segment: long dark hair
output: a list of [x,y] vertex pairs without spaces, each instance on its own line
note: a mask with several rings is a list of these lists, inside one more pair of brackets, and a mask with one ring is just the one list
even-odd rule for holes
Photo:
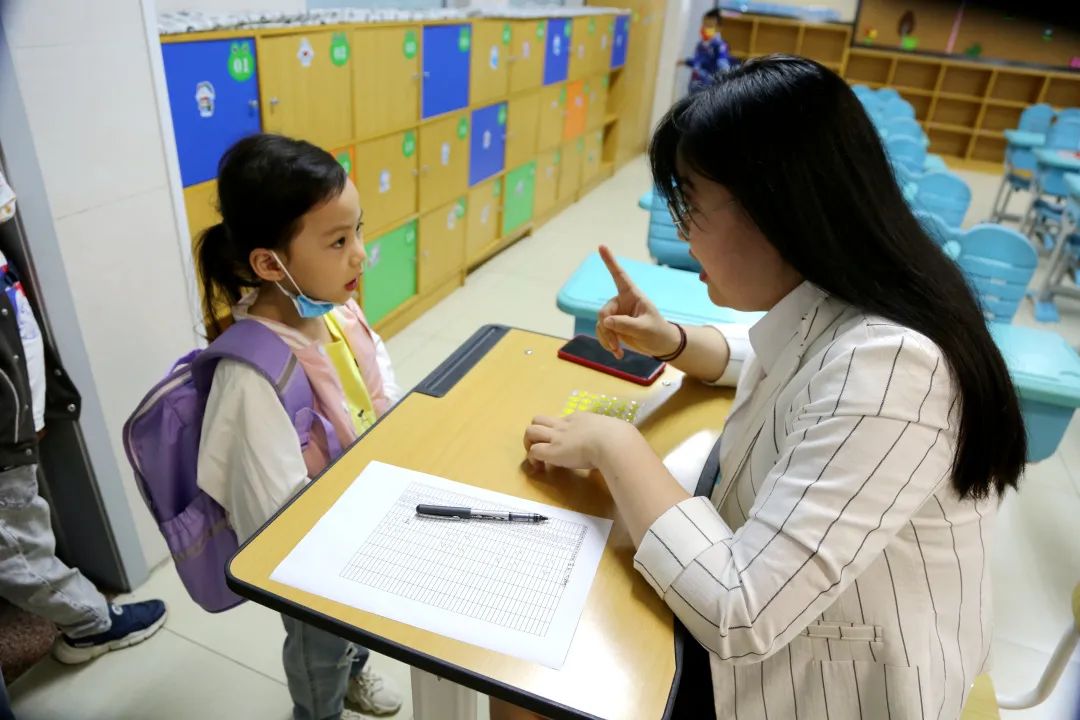
[[662,120],[651,143],[650,158],[658,190],[680,212],[685,210],[676,162],[727,188],[774,247],[805,279],[858,308],[918,331],[936,343],[946,358],[960,395],[960,420],[951,482],[961,497],[984,498],[992,486],[1000,495],[1008,485],[1015,487],[1026,460],[1026,435],[1017,397],[1005,363],[988,330],[983,314],[961,271],[926,234],[904,200],[875,129],[853,92],[840,77],[816,62],[796,57],[776,55],[753,60],[717,78],[712,86],[677,103]]
[[252,251],[261,248],[284,251],[298,230],[301,217],[313,208],[337,196],[345,187],[346,177],[344,169],[329,153],[307,142],[271,134],[257,134],[242,139],[229,148],[221,158],[218,169],[218,204],[223,220],[208,229],[197,239],[195,251],[201,285],[204,320],[209,338],[213,339],[223,331],[228,321],[220,316],[223,310],[238,302],[245,290],[259,286],[261,282],[252,269],[249,258]]

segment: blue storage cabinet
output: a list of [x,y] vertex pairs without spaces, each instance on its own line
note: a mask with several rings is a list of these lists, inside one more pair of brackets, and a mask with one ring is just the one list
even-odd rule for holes
[[423,30],[422,62],[423,70],[422,97],[422,119],[430,118],[467,107],[469,101],[472,30],[469,24],[425,26]]
[[507,110],[506,102],[475,110],[472,114],[472,130],[470,142],[469,185],[473,186],[499,173],[504,169],[505,155],[505,141]]
[[991,322],[990,329],[995,341],[1003,355],[1018,393],[1026,428],[1029,462],[1036,462],[1047,458],[1055,452],[1070,422],[1076,408],[1080,406],[1080,358],[1062,337],[1055,332]]
[[570,54],[571,50],[571,25],[568,19],[552,19],[548,20],[544,69],[544,86],[566,81],[568,76]]
[[[740,323],[751,324],[759,320],[763,313],[747,313],[717,306],[709,299],[707,289],[695,273],[618,257],[619,262],[634,282],[655,304],[663,317],[683,324],[698,325],[721,323]],[[557,294],[557,305],[560,310],[574,317],[574,333],[594,335],[597,315],[602,306],[616,295],[616,287],[598,252],[587,257]]]
[[612,69],[624,67],[626,61],[629,38],[630,15],[619,15],[615,21],[615,27],[614,38],[612,43],[611,64]]
[[257,73],[255,69],[255,44],[253,38],[232,39],[162,44],[162,49],[169,101],[183,186],[187,187],[216,178],[218,161],[226,149],[239,139],[261,130]]

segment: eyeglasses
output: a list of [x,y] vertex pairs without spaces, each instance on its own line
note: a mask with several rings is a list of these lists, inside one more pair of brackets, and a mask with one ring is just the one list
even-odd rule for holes
[[[678,211],[673,203],[669,201],[667,207],[674,226],[678,234],[683,240],[687,240],[689,233],[688,227],[689,223],[685,216]],[[714,212],[731,206],[737,203],[738,199],[732,198],[714,209]]]

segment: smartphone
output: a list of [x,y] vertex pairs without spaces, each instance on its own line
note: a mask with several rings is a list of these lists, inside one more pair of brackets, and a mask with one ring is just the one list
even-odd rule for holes
[[622,359],[617,358],[602,346],[596,338],[586,335],[578,335],[559,349],[557,357],[642,385],[651,385],[662,373],[665,367],[665,363],[649,356],[626,349]]

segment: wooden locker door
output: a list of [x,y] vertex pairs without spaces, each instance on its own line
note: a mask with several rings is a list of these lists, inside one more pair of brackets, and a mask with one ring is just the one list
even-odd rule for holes
[[[193,255],[195,251],[195,244],[204,231],[222,220],[217,208],[218,203],[217,186],[216,179],[190,186],[183,188],[184,202]],[[215,315],[220,318],[230,315],[230,309],[227,304],[222,304],[215,308]],[[196,280],[201,298],[202,290],[201,276],[196,272]]]
[[541,154],[537,159],[534,201],[534,217],[544,217],[556,204],[558,181],[558,163],[560,150],[556,149]]
[[615,34],[615,15],[604,15],[595,18],[596,22],[596,31],[594,39],[594,52],[592,58],[591,69],[593,73],[607,73],[610,69],[611,59]]
[[415,131],[409,131],[358,144],[355,163],[356,181],[364,214],[364,226],[375,232],[379,232],[417,212],[417,159]]
[[587,185],[599,175],[602,160],[603,146],[603,131],[599,129],[588,132],[584,139],[584,155],[582,175],[582,184]]
[[565,118],[566,84],[557,84],[544,87],[540,93],[539,125],[537,141],[538,149],[542,151],[552,149],[562,141]]
[[418,277],[418,288],[421,295],[428,293],[464,270],[465,262],[466,198],[461,197],[437,208],[421,216],[419,230]]
[[469,191],[466,218],[466,237],[465,244],[466,262],[470,264],[478,260],[482,255],[499,237],[499,214],[503,184],[502,178],[497,178],[478,185]]
[[258,39],[263,126],[264,130],[307,140],[324,148],[335,148],[349,143],[353,135],[351,60],[347,50],[341,63],[341,42],[348,46],[348,33],[313,32],[297,35]]
[[506,156],[505,167],[514,168],[530,160],[536,155],[538,130],[540,122],[541,98],[542,90],[511,98],[508,104],[508,118],[506,132]]
[[562,145],[558,174],[557,202],[562,203],[573,199],[581,186],[581,178],[584,155],[584,138],[580,138]]
[[510,55],[508,59],[509,71],[509,92],[514,93],[541,86],[543,81],[546,28],[547,24],[546,20],[524,20],[511,22],[512,36]]
[[588,130],[596,129],[602,127],[607,113],[607,100],[609,79],[607,75],[600,75],[586,81],[584,91],[587,109],[587,114],[585,126]]
[[[572,20],[571,40],[568,77],[569,81],[581,80],[588,76],[591,71],[592,55],[591,51],[592,39],[595,34],[595,18],[589,17],[577,17]],[[593,24],[594,34],[589,34],[590,20]]]
[[579,136],[585,131],[588,110],[584,90],[584,81],[568,82],[565,107],[565,117],[563,135],[563,140],[569,140]]
[[508,81],[508,59],[510,52],[512,33],[510,23],[502,20],[481,20],[473,23],[470,81],[470,104],[474,106],[489,103],[503,98],[507,95]]
[[334,149],[329,151],[343,168],[350,180],[356,183],[355,162],[355,151],[353,145]]
[[355,138],[365,139],[403,128],[418,121],[421,79],[420,62],[420,31],[418,27],[372,28],[353,30],[354,72],[353,113]]
[[467,189],[470,145],[469,140],[469,119],[467,114],[456,114],[421,127],[419,133],[419,207],[421,212],[431,209],[465,193]]

